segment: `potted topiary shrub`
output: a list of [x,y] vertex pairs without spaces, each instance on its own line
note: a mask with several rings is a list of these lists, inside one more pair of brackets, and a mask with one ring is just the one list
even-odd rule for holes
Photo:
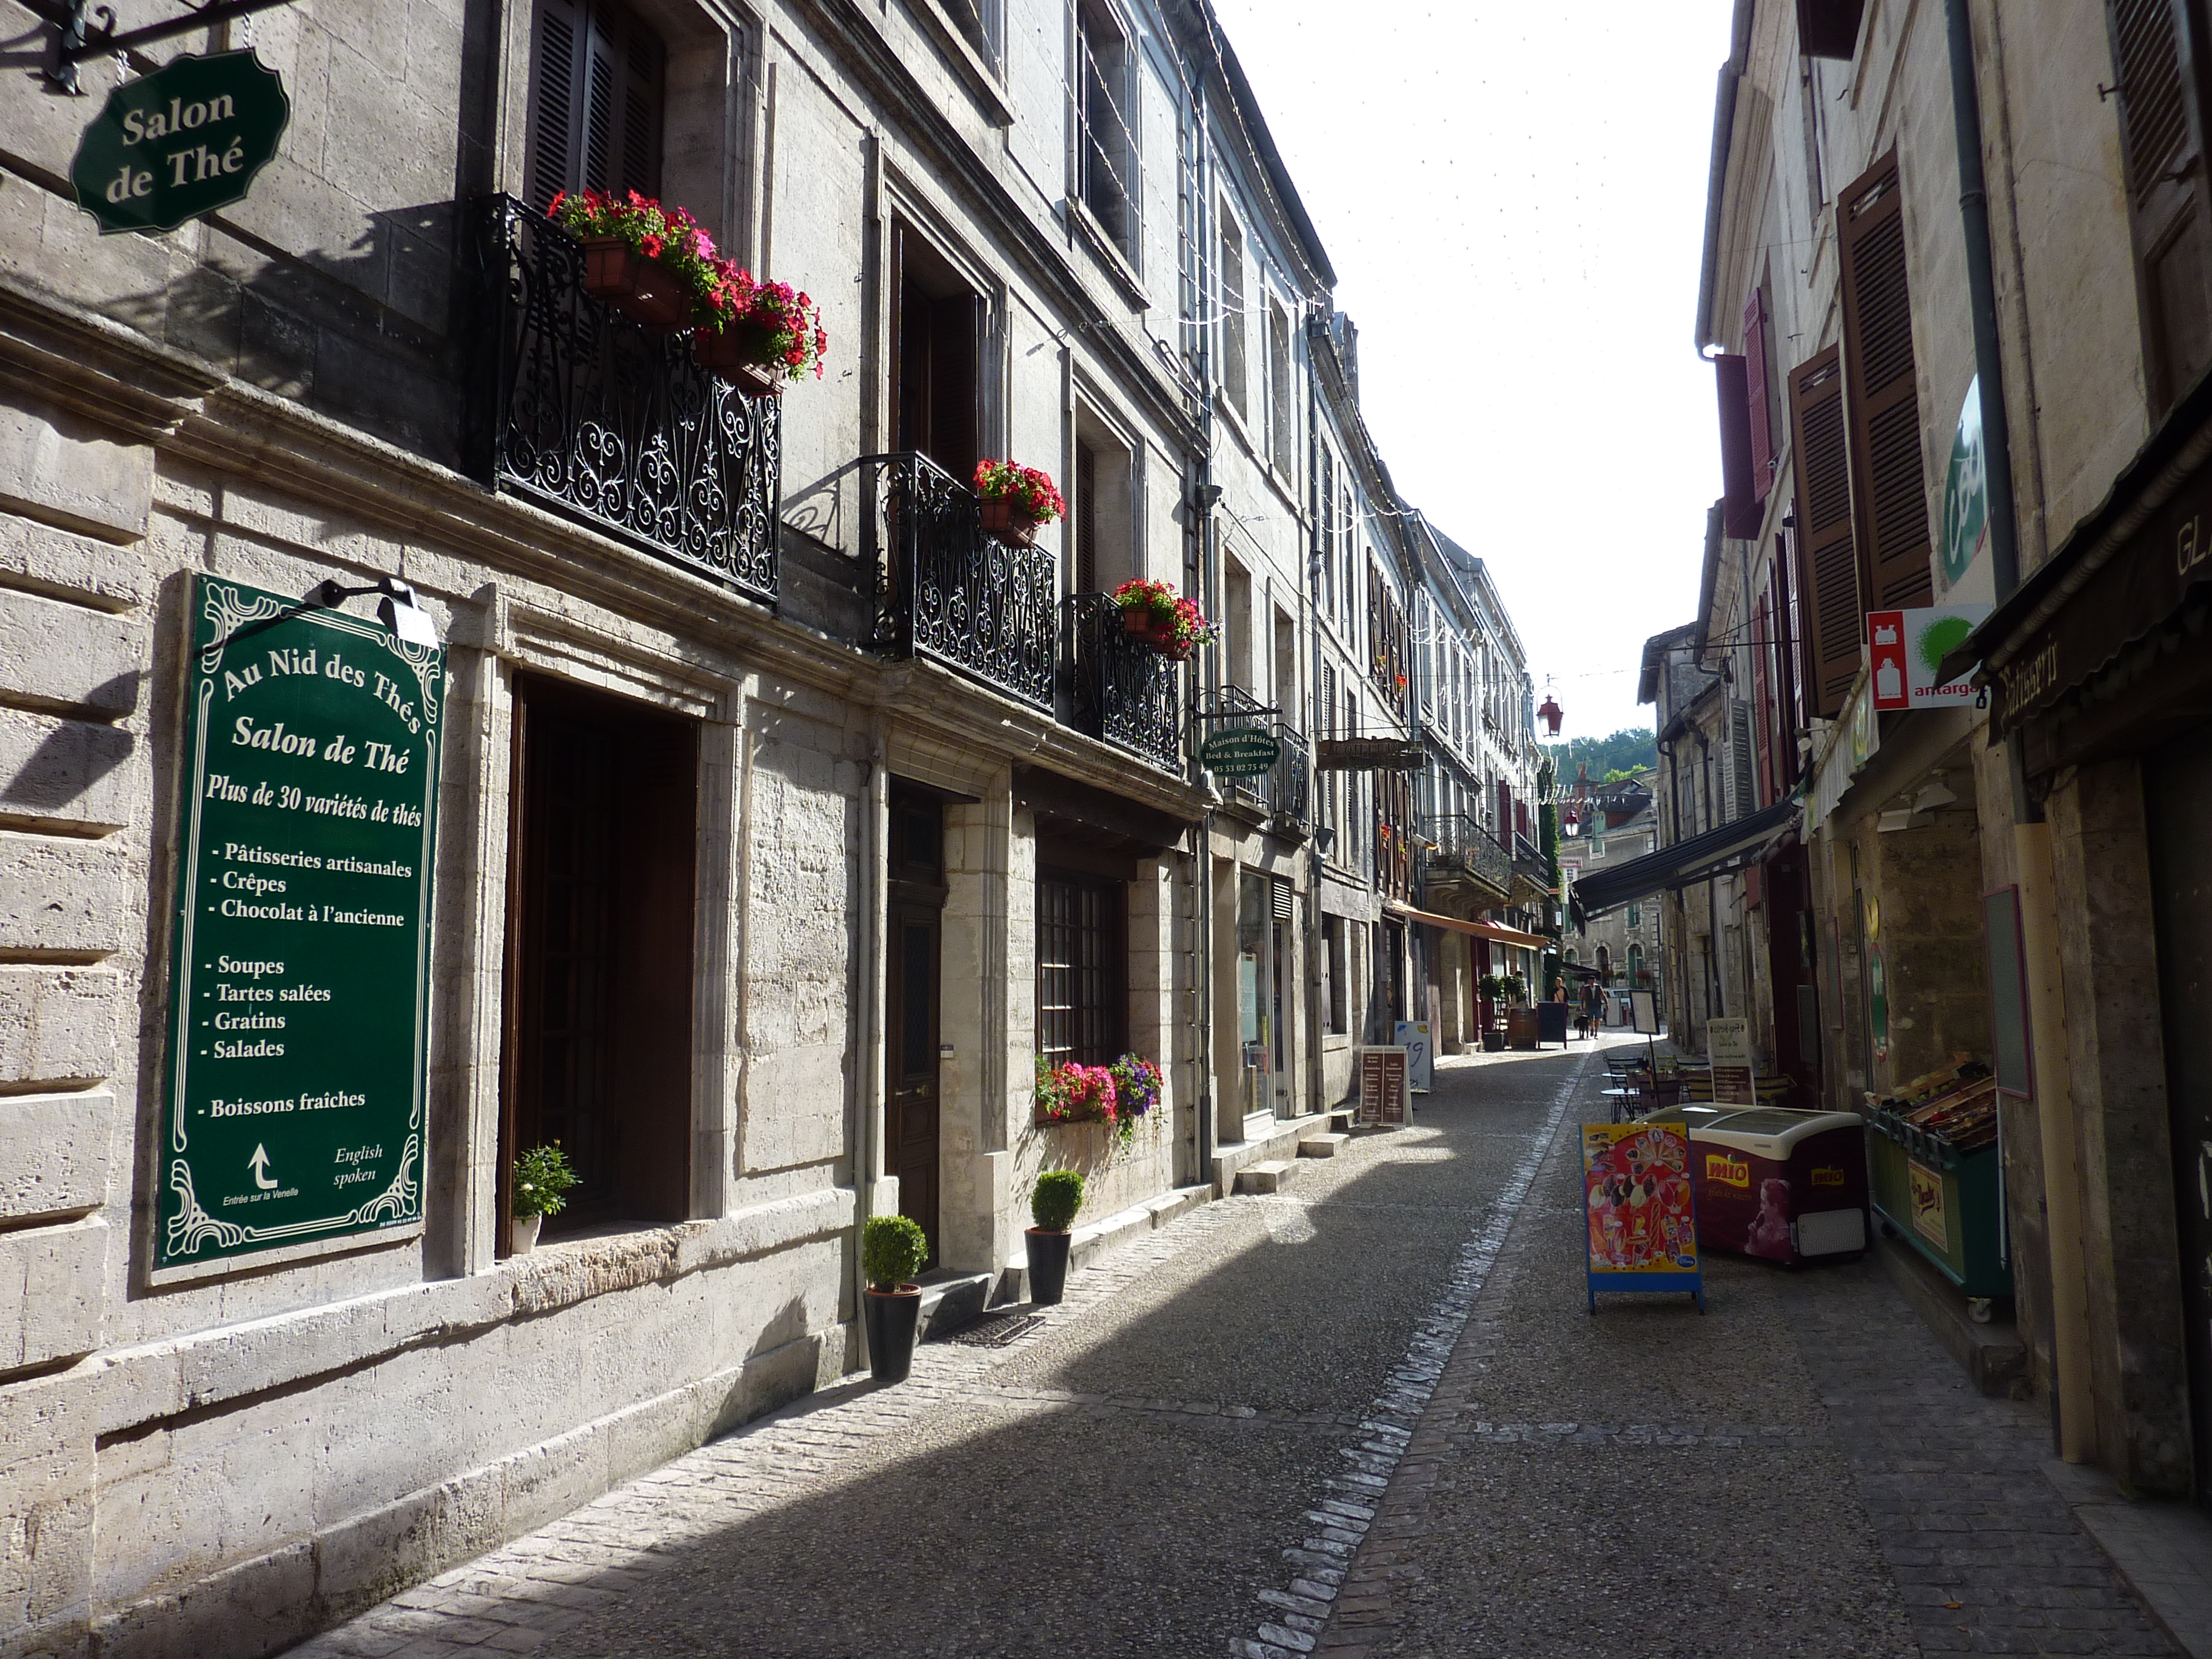
[[1062,1299],[1072,1240],[1070,1225],[1083,1203],[1085,1183],[1082,1175],[1074,1170],[1057,1169],[1040,1172],[1032,1191],[1031,1211],[1035,1225],[1025,1231],[1030,1299],[1036,1305],[1058,1304]]
[[867,1285],[861,1302],[872,1376],[878,1382],[899,1382],[909,1375],[917,1333],[922,1291],[914,1280],[929,1255],[927,1237],[916,1222],[901,1215],[872,1217],[865,1226],[861,1243],[862,1270]]
[[566,1206],[565,1194],[580,1182],[557,1142],[530,1148],[517,1158],[513,1172],[513,1212],[512,1249],[514,1255],[528,1254],[534,1249],[544,1217],[559,1213]]

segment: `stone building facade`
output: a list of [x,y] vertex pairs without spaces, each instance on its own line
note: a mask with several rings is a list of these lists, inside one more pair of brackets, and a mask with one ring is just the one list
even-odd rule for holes
[[[2075,0],[1928,7],[1744,3],[1721,80],[1696,343],[1717,359],[1725,489],[1709,524],[1697,617],[1646,647],[1645,694],[1662,714],[1661,817],[1671,841],[1644,878],[1663,890],[1687,1030],[1705,1009],[1752,1018],[1763,1058],[1826,1104],[1856,1109],[1964,1053],[1992,1066],[2001,1084],[2002,1223],[1986,1244],[2003,1266],[2033,1390],[2051,1403],[2056,1449],[2144,1493],[2212,1494],[2212,1312],[2203,1286],[2205,1078],[2199,973],[2205,747],[2198,532],[2212,314],[2204,272],[2200,9]],[[1929,677],[1949,692],[1887,711],[1881,612],[1968,607]],[[1702,803],[1698,836],[1677,836],[1669,793]],[[1669,769],[1668,730],[1688,740],[1698,763]]]
[[[1029,1185],[1048,1164],[1087,1171],[1086,1249],[1149,1226],[1327,1122],[1355,1035],[1314,964],[1340,960],[1341,1003],[1364,1012],[1411,974],[1382,916],[1407,830],[1359,774],[1314,817],[1311,738],[1342,720],[1411,733],[1369,666],[1390,608],[1325,592],[1314,550],[1375,544],[1391,592],[1415,579],[1371,446],[1324,518],[1314,456],[1356,416],[1327,263],[1233,56],[1203,4],[866,6],[532,0],[477,7],[301,1],[82,66],[84,100],[14,88],[0,171],[0,1650],[63,1654],[264,1654],[862,1362],[855,1237],[872,1214],[915,1216],[946,1297],[1018,1296]],[[202,577],[289,595],[406,582],[447,653],[431,913],[420,1225],[160,1273],[169,1004],[191,599]],[[586,292],[580,253],[538,210],[582,184],[685,203],[736,258],[817,295],[831,343],[827,374],[756,400]],[[246,197],[163,235],[100,235],[67,185],[76,134],[112,88],[181,56],[250,47],[290,90],[291,125]],[[1036,1122],[1035,1064],[1132,1051],[1162,1064],[1162,1100],[1125,1150],[1100,1126]],[[1040,465],[1066,484],[1071,511],[1029,544],[982,533],[968,475],[990,456]],[[515,1249],[511,1170],[524,1146],[562,1137],[608,1150],[534,1251]],[[1134,576],[1170,580],[1224,627],[1185,668],[1127,640],[1107,596]],[[1244,720],[1279,731],[1284,758],[1252,787],[1211,779],[1191,758],[1202,734]],[[623,89],[622,123],[591,92],[602,70]]]

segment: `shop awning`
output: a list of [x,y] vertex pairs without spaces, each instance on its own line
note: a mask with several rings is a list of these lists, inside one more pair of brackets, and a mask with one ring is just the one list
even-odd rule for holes
[[[1993,744],[2021,721],[2050,709],[2090,682],[2131,646],[2166,628],[2187,608],[2199,608],[2212,593],[2212,540],[2200,526],[2212,509],[2212,376],[2184,397],[2117,478],[2106,499],[2078,524],[2046,562],[2028,575],[1939,667],[1939,680],[1952,679],[1978,662],[1972,683],[1990,689],[1989,736]],[[2197,655],[2202,647],[2175,641],[2177,666]]]
[[1419,910],[1393,902],[1385,905],[1387,913],[1404,920],[1462,933],[1492,942],[1534,950],[1553,949],[1553,939],[1490,922],[1462,920]]
[[1655,892],[1677,888],[1705,878],[1748,855],[1759,852],[1796,821],[1799,803],[1789,799],[1622,865],[1597,870],[1578,878],[1571,887],[1572,904],[1579,918],[1587,918]]

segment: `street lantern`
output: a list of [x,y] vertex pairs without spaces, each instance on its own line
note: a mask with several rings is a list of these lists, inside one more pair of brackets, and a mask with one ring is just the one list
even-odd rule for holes
[[1565,713],[1548,687],[1545,699],[1536,712],[1547,723],[1550,735],[1555,737],[1559,733]]

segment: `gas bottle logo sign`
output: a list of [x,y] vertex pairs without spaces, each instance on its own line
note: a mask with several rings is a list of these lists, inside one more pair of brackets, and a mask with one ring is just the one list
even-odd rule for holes
[[1940,687],[1936,684],[1936,674],[1944,658],[1963,643],[1991,609],[1985,604],[1869,611],[1866,622],[1875,709],[1884,711],[1961,706],[1970,702],[1974,694],[1968,676],[1963,674]]

